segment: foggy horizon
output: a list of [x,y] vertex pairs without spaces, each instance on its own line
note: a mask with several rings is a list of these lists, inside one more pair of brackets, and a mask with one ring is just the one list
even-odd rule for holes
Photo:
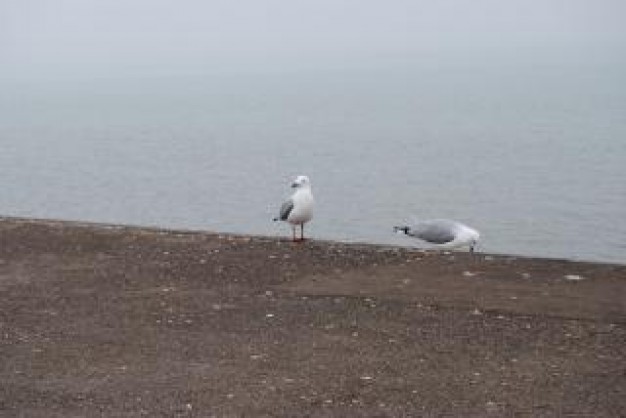
[[417,61],[478,60],[499,57],[510,59],[529,56],[539,59],[558,59],[555,55],[577,56],[581,59],[619,59],[615,51],[626,50],[626,31],[620,21],[626,10],[626,4],[615,0],[566,2],[562,1],[501,2],[482,0],[477,2],[449,1],[438,3],[399,1],[382,6],[372,1],[305,1],[287,4],[279,1],[238,3],[189,1],[182,4],[165,1],[102,2],[70,0],[52,2],[28,0],[0,4],[0,79],[77,78],[182,74],[373,67],[397,63],[409,65]]

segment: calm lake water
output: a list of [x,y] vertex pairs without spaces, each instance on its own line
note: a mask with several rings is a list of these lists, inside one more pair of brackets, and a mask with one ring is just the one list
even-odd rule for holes
[[298,174],[309,174],[317,202],[315,218],[307,230],[315,238],[406,245],[412,242],[392,233],[392,225],[416,218],[454,218],[477,228],[482,234],[481,251],[626,263],[626,65],[555,65],[427,66],[399,69],[121,79],[2,84],[0,99],[0,171],[3,187],[0,196],[1,215],[70,219],[269,235],[290,235],[290,228],[270,221],[289,192],[289,181]]

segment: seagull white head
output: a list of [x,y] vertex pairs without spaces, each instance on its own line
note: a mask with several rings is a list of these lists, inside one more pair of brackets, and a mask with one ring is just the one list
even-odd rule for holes
[[308,177],[304,175],[300,175],[296,177],[291,186],[293,188],[311,187],[310,186],[310,182]]

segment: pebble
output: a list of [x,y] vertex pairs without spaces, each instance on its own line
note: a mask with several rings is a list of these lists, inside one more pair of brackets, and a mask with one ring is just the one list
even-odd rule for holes
[[487,401],[485,407],[486,405],[487,410],[488,410],[492,411],[497,409],[497,404],[493,401]]
[[579,275],[567,274],[569,275],[565,275],[564,278],[569,281],[579,281],[584,280],[584,277],[583,277]]

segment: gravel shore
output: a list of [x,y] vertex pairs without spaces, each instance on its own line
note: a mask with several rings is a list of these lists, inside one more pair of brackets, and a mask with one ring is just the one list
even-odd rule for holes
[[0,218],[0,417],[226,417],[477,416],[623,416],[626,412],[626,266],[483,254],[425,252],[414,249],[317,241],[293,243],[285,239],[54,221]]

